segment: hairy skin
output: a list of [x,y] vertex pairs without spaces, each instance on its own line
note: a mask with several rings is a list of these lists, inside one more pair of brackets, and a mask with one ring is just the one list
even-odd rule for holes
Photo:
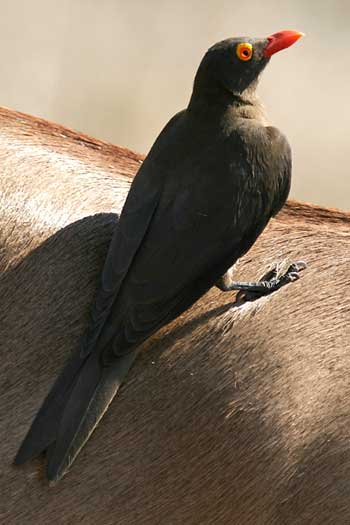
[[212,289],[192,309],[144,343],[144,349],[120,391],[118,403],[113,403],[68,476],[55,487],[47,487],[42,458],[18,468],[12,465],[13,457],[33,417],[69,354],[75,351],[86,324],[111,234],[133,175],[143,158],[133,153],[34,118],[2,109],[0,115],[1,206],[0,211],[0,341],[1,350],[0,431],[1,468],[0,522],[10,524],[52,523],[123,524],[291,524],[346,524],[350,522],[350,379],[349,327],[350,301],[350,214],[290,201],[237,267],[237,279],[253,280],[265,273],[271,263],[306,258],[309,266],[300,280],[254,302],[235,305],[235,294]]

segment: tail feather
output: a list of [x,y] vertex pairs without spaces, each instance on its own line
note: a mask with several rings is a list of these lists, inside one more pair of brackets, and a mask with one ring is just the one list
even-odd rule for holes
[[55,443],[48,450],[47,478],[56,481],[64,475],[94,430],[116,394],[123,380],[133,363],[137,355],[137,349],[123,356],[106,368],[102,368],[97,355],[91,354],[81,370],[71,391],[60,421]]
[[35,418],[15,458],[14,463],[19,465],[38,456],[50,446],[55,440],[59,424],[63,411],[72,391],[77,376],[86,359],[82,359],[78,354],[70,359],[57,379]]

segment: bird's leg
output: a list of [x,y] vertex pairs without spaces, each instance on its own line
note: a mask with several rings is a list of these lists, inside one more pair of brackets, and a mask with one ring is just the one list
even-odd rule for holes
[[270,270],[257,282],[237,282],[233,280],[231,267],[217,282],[216,286],[221,290],[225,292],[238,290],[240,292],[244,292],[244,297],[248,300],[255,299],[261,296],[269,294],[277,290],[283,286],[300,278],[299,272],[305,269],[307,266],[304,261],[298,261],[288,266],[286,272],[281,272],[279,265]]

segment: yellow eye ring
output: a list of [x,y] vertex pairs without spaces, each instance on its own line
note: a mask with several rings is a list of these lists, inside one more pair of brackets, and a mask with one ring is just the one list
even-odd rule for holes
[[252,58],[253,52],[253,46],[249,43],[242,43],[237,45],[236,49],[236,53],[238,58],[243,61],[248,61]]

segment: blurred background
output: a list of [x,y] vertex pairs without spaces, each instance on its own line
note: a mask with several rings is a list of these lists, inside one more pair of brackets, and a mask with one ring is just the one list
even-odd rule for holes
[[307,36],[290,49],[274,56],[262,79],[260,92],[271,122],[285,132],[293,148],[294,162],[293,197],[308,201],[346,209],[350,208],[349,156],[350,118],[349,88],[350,84],[350,0],[139,0],[30,0],[0,0],[0,60],[1,66],[0,105],[49,119],[97,137],[146,153],[161,129],[173,114],[187,105],[195,72],[203,54],[212,43],[230,36],[265,36],[282,29],[296,29],[305,32]]

